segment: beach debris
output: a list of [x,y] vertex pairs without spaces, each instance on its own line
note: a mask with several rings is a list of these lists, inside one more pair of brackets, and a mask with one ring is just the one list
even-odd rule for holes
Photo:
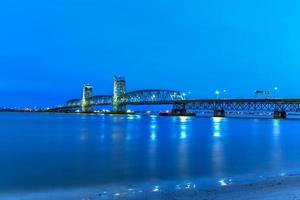
[[194,184],[190,183],[186,183],[184,187],[186,189],[193,189],[197,186]]
[[155,192],[159,192],[160,191],[159,186],[155,186],[153,190],[151,191]]
[[105,191],[101,192],[100,193],[99,191],[98,196],[102,197],[100,196],[103,196],[107,195],[107,192]]
[[225,179],[221,179],[219,182],[221,186],[227,186],[228,185],[225,181]]
[[231,179],[222,179],[218,181],[222,187],[224,186],[231,185],[233,180]]
[[120,196],[120,193],[115,193],[114,196]]
[[286,173],[282,172],[284,173],[280,173],[280,176],[286,176]]
[[91,200],[91,198],[89,197],[86,197],[82,198],[82,200]]
[[180,190],[181,188],[181,186],[180,185],[176,185],[175,188],[176,190]]

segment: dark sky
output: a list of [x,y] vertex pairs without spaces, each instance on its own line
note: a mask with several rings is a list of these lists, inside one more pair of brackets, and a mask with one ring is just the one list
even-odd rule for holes
[[300,97],[300,2],[295,0],[286,1],[278,0],[211,0],[207,1],[157,0],[146,1],[136,0],[121,1],[81,0],[10,0],[0,2],[0,90],[1,94],[0,106],[50,106],[59,104],[70,98],[80,97],[82,85],[86,82],[93,83],[95,94],[112,94],[112,76],[118,74],[126,77],[128,90],[147,88],[175,89],[192,92],[191,97],[208,98],[214,97],[214,91],[227,89],[226,97],[251,97],[255,89],[267,89],[272,91],[276,85],[279,89],[276,96],[289,97]]

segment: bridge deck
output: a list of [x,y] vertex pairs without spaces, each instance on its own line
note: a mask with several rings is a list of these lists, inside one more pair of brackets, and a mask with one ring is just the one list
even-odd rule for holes
[[242,103],[300,103],[300,99],[298,98],[271,98],[259,99],[249,98],[245,99],[239,98],[231,98],[229,99],[199,99],[183,100],[173,102],[175,103],[180,103],[178,104],[189,103],[235,103],[233,102]]

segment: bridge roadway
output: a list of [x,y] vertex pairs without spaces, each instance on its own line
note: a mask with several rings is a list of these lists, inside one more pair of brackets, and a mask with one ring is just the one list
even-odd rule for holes
[[[118,104],[121,105],[156,105],[173,104],[177,101],[184,100],[184,96],[178,91],[170,90],[149,89],[145,90],[139,90],[128,92],[124,95],[117,98]],[[97,95],[90,98],[86,99],[88,106],[100,106],[113,105],[113,101],[114,99],[113,95]],[[65,105],[50,109],[50,111],[69,110],[67,109],[82,108],[82,99],[72,99],[67,101]]]
[[[198,99],[186,100],[181,97],[183,96],[170,96],[171,92],[168,92],[164,95],[160,95],[156,96],[155,94],[149,95],[149,91],[146,92],[144,97],[140,96],[141,92],[134,92],[129,94],[125,100],[119,103],[126,105],[173,105],[173,112],[176,113],[183,114],[187,112],[206,111],[213,111],[215,116],[224,117],[227,112],[251,112],[255,113],[272,112],[274,113],[274,118],[286,118],[287,113],[300,113],[300,99],[282,98],[278,98],[256,99],[252,98],[244,99]],[[112,96],[94,96],[91,101],[91,105],[95,106],[108,105],[112,105]],[[64,107],[60,107],[60,110],[80,107],[81,105],[80,99],[77,99],[66,102],[68,103]]]
[[[127,105],[160,105],[169,104],[174,106],[170,115],[193,115],[198,111],[213,111],[215,116],[224,117],[227,112],[245,112],[256,113],[273,112],[274,118],[286,118],[287,113],[300,113],[300,99],[276,98],[272,98],[258,99],[254,98],[242,99],[203,99],[185,100],[185,94],[174,90],[148,89],[127,92],[125,79],[119,76],[114,76],[114,80],[113,95],[101,95],[93,96],[93,89],[92,85],[83,85],[82,99],[74,99],[67,101],[64,105],[49,109],[48,111],[67,111],[79,108],[83,112],[92,112],[92,106],[104,106],[111,105],[113,109],[113,113],[127,113],[126,108]],[[168,116],[168,113],[161,113]]]
[[187,110],[211,110],[220,109],[236,111],[244,111],[246,110],[251,111],[255,111],[257,110],[262,111],[266,111],[283,110],[287,112],[300,112],[300,99],[281,98],[277,98],[257,99],[250,98],[248,99],[202,99],[182,100],[173,102],[176,108],[181,108],[184,104]]
[[213,111],[215,116],[224,117],[226,112],[251,112],[255,113],[270,112],[274,112],[274,118],[286,118],[287,113],[300,113],[300,99],[278,98],[269,98],[265,99],[204,99],[186,100],[178,101],[174,102],[173,107],[174,112],[186,112],[186,110],[193,112],[194,111]]

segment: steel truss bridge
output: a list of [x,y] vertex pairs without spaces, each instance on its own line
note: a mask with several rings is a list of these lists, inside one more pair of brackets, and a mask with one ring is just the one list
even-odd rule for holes
[[273,113],[274,118],[284,119],[290,113],[300,113],[300,99],[277,98],[251,99],[199,99],[189,100],[185,99],[185,95],[179,91],[171,90],[149,89],[126,92],[126,82],[124,78],[115,75],[114,80],[114,95],[101,95],[93,96],[92,92],[94,88],[90,85],[84,85],[83,90],[83,94],[81,99],[72,99],[66,102],[64,105],[49,109],[48,111],[58,112],[81,108],[81,112],[92,112],[92,106],[105,106],[112,105],[114,113],[126,113],[126,106],[129,105],[165,105],[163,104],[173,105],[171,115],[184,115],[193,114],[198,111],[207,112],[205,111],[213,112],[215,117],[225,117],[226,114],[231,113],[267,113]]
[[186,112],[186,110],[191,111],[213,111],[215,116],[224,117],[226,112],[242,112],[257,113],[261,113],[265,112],[274,113],[274,118],[286,118],[287,113],[300,113],[300,99],[291,99],[283,98],[281,99],[278,98],[274,99],[212,99],[190,100],[186,100],[178,101],[174,102],[173,107],[174,112]]
[[[121,105],[168,105],[173,104],[178,101],[181,101],[185,99],[183,95],[178,91],[170,90],[148,89],[146,90],[139,90],[128,92],[124,95],[120,96],[117,101]],[[97,96],[93,96],[87,100],[89,106],[104,106],[113,105],[113,95],[99,95]],[[82,106],[82,99],[72,99],[67,101],[65,105],[50,109],[52,111],[61,111],[79,108],[83,107]]]
[[[183,95],[179,91],[165,90],[137,90],[139,91],[128,92],[121,102],[123,105],[173,105],[173,112],[178,112],[183,114],[188,111],[190,112],[207,111],[213,111],[215,117],[224,117],[227,112],[238,112],[261,113],[265,112],[274,113],[274,118],[286,118],[287,113],[300,113],[300,99],[205,99],[185,100]],[[93,96],[90,101],[91,106],[99,106],[112,105],[113,96],[105,95]],[[81,107],[81,99],[75,99],[67,101],[66,105],[53,109],[55,110],[67,110]]]

